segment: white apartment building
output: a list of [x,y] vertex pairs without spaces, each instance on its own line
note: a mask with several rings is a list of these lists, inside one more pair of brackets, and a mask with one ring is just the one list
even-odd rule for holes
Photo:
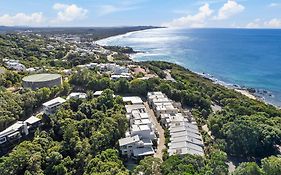
[[24,121],[18,121],[4,130],[0,132],[0,146],[6,145],[18,140],[27,135],[34,132],[37,127],[41,124],[41,119],[40,119],[36,117],[32,116],[30,117]]
[[148,155],[153,155],[155,152],[153,148],[153,142],[156,138],[156,136],[154,126],[151,121],[147,112],[146,108],[143,103],[143,102],[140,97],[135,96],[132,96],[128,97],[123,97],[124,104],[125,103],[129,105],[125,105],[126,111],[126,115],[130,125],[129,131],[126,134],[126,138],[123,138],[119,140],[119,144],[122,155],[125,155],[130,158],[130,157],[135,158],[141,158]]
[[87,98],[87,94],[85,93],[77,92],[73,92],[71,93],[67,96],[66,100],[73,99],[71,98],[76,99],[86,99]]
[[43,104],[44,113],[47,115],[53,114],[57,109],[57,108],[63,104],[66,100],[60,97],[58,97],[56,98],[44,103]]
[[134,157],[140,157],[152,155],[155,153],[153,147],[152,148],[153,144],[150,139],[143,139],[141,140],[138,135],[134,136],[130,136],[125,138],[119,139],[119,144],[120,150],[122,155],[129,157],[129,158],[133,156]]

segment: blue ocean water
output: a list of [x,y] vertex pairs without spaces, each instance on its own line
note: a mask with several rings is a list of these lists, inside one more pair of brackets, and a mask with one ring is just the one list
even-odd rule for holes
[[139,31],[113,37],[98,41],[99,44],[108,45],[112,45],[129,46],[136,50],[145,52],[134,55],[134,59],[138,61],[147,60],[159,60],[171,62],[179,64],[195,72],[209,74],[223,82],[257,89],[261,91],[265,90],[270,93],[262,94],[266,101],[281,106],[281,30],[239,29],[153,29],[151,30]]

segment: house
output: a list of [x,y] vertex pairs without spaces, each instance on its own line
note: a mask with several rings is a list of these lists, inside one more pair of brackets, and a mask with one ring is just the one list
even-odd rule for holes
[[187,131],[187,132],[196,134],[200,135],[199,131],[200,130],[196,129],[186,126],[178,126],[174,127],[170,127],[169,129],[170,133],[174,133],[183,131]]
[[155,152],[153,148],[153,141],[157,139],[155,132],[154,125],[153,125],[145,106],[144,106],[143,102],[140,97],[135,96],[132,96],[128,97],[123,97],[123,101],[129,105],[125,105],[126,111],[126,115],[130,126],[129,131],[126,132],[126,138],[123,138],[119,140],[119,144],[122,155],[126,155],[130,158],[134,158],[138,159],[144,157],[144,156],[153,155]]
[[161,92],[148,92],[147,98],[148,96],[148,102],[149,104],[153,109],[157,117],[160,118],[161,114],[174,114],[178,113],[178,109],[174,107],[173,102],[168,98]]
[[127,104],[137,105],[138,104],[143,104],[143,102],[141,98],[137,96],[128,96],[130,97],[125,97],[121,98],[123,99],[123,103],[124,102]]
[[132,105],[125,105],[125,107],[127,114],[131,115],[133,111],[139,111],[141,113],[146,113],[146,109],[144,105],[142,104],[136,104]]
[[153,103],[154,99],[165,98],[167,98],[166,95],[165,95],[161,92],[148,92],[147,96],[148,100],[148,103],[151,105]]
[[157,118],[160,118],[161,116],[161,114],[176,114],[178,113],[178,109],[174,107],[172,103],[170,102],[167,102],[163,103],[154,103],[154,105],[152,105],[156,108],[154,108]]
[[6,67],[9,69],[12,69],[18,71],[25,71],[26,69],[26,67],[22,64],[18,62],[20,61],[16,60],[10,60],[6,62],[4,63],[6,63]]
[[123,73],[121,74],[115,74],[111,75],[111,80],[117,80],[121,78],[127,79],[128,80],[132,79],[132,77],[130,73]]
[[103,92],[104,91],[95,91],[93,95],[95,97],[101,96]]
[[199,155],[203,156],[204,155],[204,151],[202,147],[185,141],[181,141],[183,142],[176,142],[176,143],[174,142],[168,143],[168,148],[169,146],[168,152],[170,156],[177,153],[178,154],[186,154]]
[[41,119],[40,119],[36,117],[32,116],[30,117],[24,121],[18,121],[4,130],[5,131],[0,132],[0,145],[4,145],[13,143],[13,142],[18,140],[25,136],[29,135],[29,134],[34,132],[36,128],[40,126],[41,124]]
[[137,135],[142,139],[149,139],[153,140],[156,139],[156,135],[155,134],[148,125],[135,125],[135,124],[131,126],[130,130],[131,136],[133,136]]
[[203,147],[204,145],[202,140],[197,139],[187,136],[184,136],[180,137],[170,137],[170,139],[171,143],[175,143],[185,141],[199,146]]
[[165,128],[169,128],[172,124],[184,122],[182,121],[188,121],[187,117],[181,113],[164,113],[166,114],[161,114],[160,117],[160,122]]
[[70,98],[79,99],[84,99],[88,96],[87,95],[86,93],[74,92],[70,94],[69,94],[66,99],[67,100],[72,99]]
[[39,67],[32,67],[25,70],[29,73],[38,73],[43,72],[43,69]]
[[121,153],[123,156],[127,156],[128,158],[133,157],[137,158],[140,157],[151,155],[152,155],[155,153],[153,147],[152,148],[153,143],[148,139],[143,139],[141,140],[138,135],[135,136],[123,138],[118,141]]
[[56,98],[44,103],[43,104],[44,113],[47,115],[53,114],[57,109],[57,108],[63,104],[66,100],[60,97],[58,97]]
[[200,151],[199,151],[185,147],[181,147],[183,148],[169,149],[168,148],[168,152],[169,156],[176,155],[183,155],[188,154],[195,155],[204,156],[204,152]]

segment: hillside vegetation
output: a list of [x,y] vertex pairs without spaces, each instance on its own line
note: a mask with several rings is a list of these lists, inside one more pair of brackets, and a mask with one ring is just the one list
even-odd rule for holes
[[[21,89],[15,92],[11,92],[10,87],[21,86],[21,77],[26,74],[10,71],[0,74],[0,131],[16,121],[24,119],[33,114],[46,101],[58,96],[65,97],[72,91],[78,91],[87,92],[87,99],[68,100],[53,116],[39,115],[43,121],[43,126],[37,129],[34,138],[22,142],[17,145],[7,154],[0,158],[0,171],[1,175],[20,174],[29,175],[33,174],[82,175],[122,175],[142,173],[146,175],[154,174],[175,175],[224,175],[229,174],[226,162],[229,156],[239,157],[249,162],[240,164],[233,174],[238,175],[250,174],[261,175],[280,175],[281,169],[281,159],[278,155],[278,145],[281,145],[281,111],[273,106],[251,99],[235,91],[216,84],[180,66],[170,63],[153,61],[147,62],[134,63],[146,68],[159,76],[147,80],[135,79],[131,80],[121,79],[114,81],[110,80],[109,76],[100,74],[95,70],[86,70],[78,71],[69,76],[62,87],[44,88],[35,91]],[[188,155],[180,156],[169,156],[164,152],[164,161],[151,157],[147,157],[139,162],[137,167],[130,172],[124,165],[124,161],[119,154],[117,141],[124,136],[129,124],[125,116],[124,105],[121,98],[122,95],[137,95],[143,97],[150,91],[161,91],[174,101],[180,102],[185,108],[190,108],[199,126],[207,125],[212,135],[202,130],[205,147],[205,157]],[[46,51],[40,49],[40,43],[47,43],[47,38],[39,37],[37,43],[37,36],[32,35],[25,39],[20,36],[13,34],[9,35],[0,35],[0,59],[6,58],[17,59],[28,65],[43,65],[50,66],[55,57],[62,58],[56,54],[67,52],[67,46],[62,50],[55,50],[47,54],[46,58],[40,55]],[[164,70],[169,70],[176,82],[164,80],[165,74]],[[72,63],[80,64],[82,59],[78,56],[71,59]],[[216,112],[212,111],[212,107],[215,103],[223,109]],[[94,97],[93,93],[98,90],[104,91],[100,97]],[[66,65],[52,64],[53,70],[62,68]],[[93,60],[85,55],[85,64]]]

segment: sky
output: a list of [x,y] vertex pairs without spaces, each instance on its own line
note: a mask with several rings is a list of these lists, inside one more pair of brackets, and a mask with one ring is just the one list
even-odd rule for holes
[[281,0],[75,0],[0,0],[0,26],[21,26],[44,27],[97,27],[149,25],[171,27],[184,27],[199,28],[204,27],[213,28],[281,28]]

